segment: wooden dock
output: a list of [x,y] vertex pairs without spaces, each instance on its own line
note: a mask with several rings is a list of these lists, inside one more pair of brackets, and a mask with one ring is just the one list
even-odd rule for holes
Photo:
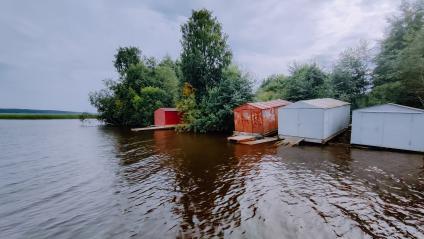
[[286,137],[288,138],[284,138],[283,140],[276,143],[277,145],[281,145],[289,147],[297,146],[298,145],[303,141],[304,141],[304,138],[294,137]]
[[226,139],[230,142],[248,145],[253,145],[271,142],[277,141],[278,139],[278,137],[264,137],[256,135],[236,135],[229,137]]
[[133,128],[130,130],[136,132],[139,131],[143,131],[160,130],[167,130],[176,128],[177,125],[168,125],[164,126],[152,126],[140,128]]
[[237,136],[232,136],[227,138],[228,141],[236,143],[239,143],[243,142],[252,141],[256,139],[256,136],[250,135],[235,135]]
[[262,139],[254,140],[250,141],[240,142],[241,144],[252,145],[260,144],[265,143],[273,142],[278,140],[278,137],[265,137]]

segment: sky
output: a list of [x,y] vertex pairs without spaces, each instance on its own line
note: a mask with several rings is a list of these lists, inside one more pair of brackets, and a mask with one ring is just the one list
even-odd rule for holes
[[217,0],[161,0],[128,0],[124,1],[112,0],[70,0],[66,1],[48,0],[0,0],[0,108],[21,108],[66,110],[96,112],[88,100],[88,93],[103,88],[103,79],[116,79],[117,75],[113,67],[113,58],[117,48],[121,46],[138,46],[144,55],[160,58],[168,55],[175,59],[180,56],[180,26],[188,19],[193,9],[208,8],[223,25],[223,30],[228,36],[228,42],[233,52],[234,63],[238,65],[258,82],[270,74],[288,73],[288,66],[295,62],[316,62],[329,70],[340,52],[349,47],[354,47],[361,40],[367,41],[371,47],[376,47],[386,32],[388,17],[396,13],[400,0],[261,0],[235,0],[231,1]]

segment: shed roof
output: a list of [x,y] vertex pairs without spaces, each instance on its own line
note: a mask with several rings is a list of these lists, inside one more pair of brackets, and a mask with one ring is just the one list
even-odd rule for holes
[[278,99],[276,100],[261,102],[246,103],[249,105],[260,109],[266,109],[280,107],[285,106],[291,104],[291,102],[284,100]]
[[325,109],[334,108],[346,105],[349,105],[349,103],[342,101],[330,98],[321,98],[319,99],[303,100],[292,104],[286,108],[318,108]]
[[156,110],[170,111],[178,111],[178,109],[176,108],[159,108]]
[[424,113],[424,110],[422,109],[415,108],[391,103],[386,104],[378,105],[360,109],[354,110],[358,112],[377,113],[409,113],[420,114]]

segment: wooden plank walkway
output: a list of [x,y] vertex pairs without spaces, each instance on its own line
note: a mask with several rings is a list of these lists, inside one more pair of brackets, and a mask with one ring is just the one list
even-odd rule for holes
[[281,141],[276,143],[277,145],[281,145],[289,147],[291,147],[299,145],[299,143],[303,141],[304,139],[305,138],[293,137],[287,138],[289,137],[285,138]]
[[176,128],[177,125],[167,125],[165,126],[153,126],[141,128],[133,128],[130,130],[135,132],[139,131],[143,131],[158,130],[165,130],[172,129]]
[[249,141],[252,141],[256,139],[256,136],[248,135],[239,135],[235,136],[232,136],[227,138],[228,141],[238,143]]
[[278,137],[265,137],[265,138],[257,140],[250,141],[240,142],[241,144],[252,145],[260,144],[264,143],[273,142],[278,140]]

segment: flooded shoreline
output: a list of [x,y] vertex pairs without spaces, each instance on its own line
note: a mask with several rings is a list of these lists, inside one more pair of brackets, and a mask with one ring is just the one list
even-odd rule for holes
[[178,134],[172,131],[141,132],[99,127],[82,127],[79,121],[2,121],[0,125],[1,134],[0,145],[3,153],[0,157],[0,236],[6,238],[44,238],[48,237],[77,238],[97,237],[106,238],[183,238],[202,237],[249,238],[313,238],[424,238],[424,160],[422,154],[360,149],[332,145],[324,146],[305,145],[291,148],[279,147],[268,144],[251,146],[229,144],[224,135],[206,135]]

